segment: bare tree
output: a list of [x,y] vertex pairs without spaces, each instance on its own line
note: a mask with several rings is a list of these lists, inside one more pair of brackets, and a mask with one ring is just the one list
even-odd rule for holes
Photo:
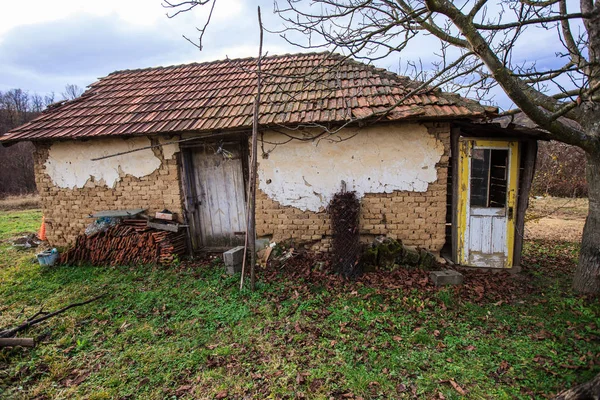
[[[0,197],[7,195],[16,195],[32,193],[36,191],[33,163],[33,155],[34,147],[31,142],[20,142],[9,147],[0,147],[0,182]],[[54,94],[43,96],[36,94],[31,94],[20,89],[13,89],[6,92],[0,92],[0,135],[36,117],[50,104],[54,102]]]
[[[438,56],[430,67],[421,68],[416,59],[409,63],[417,73],[413,76],[425,82],[411,91],[426,91],[441,87],[453,91],[458,91],[482,101],[489,101],[494,90],[501,89],[515,103],[515,109],[505,111],[509,115],[521,111],[540,127],[548,131],[550,138],[579,147],[586,152],[590,208],[584,231],[579,262],[573,285],[578,292],[600,293],[600,167],[600,48],[600,2],[591,0],[582,0],[577,4],[563,0],[501,0],[495,3],[484,0],[468,0],[457,2],[446,0],[314,0],[310,2],[298,0],[275,0],[274,10],[282,19],[285,28],[277,32],[290,43],[305,49],[333,49],[367,62],[373,62],[395,54],[399,55],[419,37],[427,36],[429,41],[435,40],[436,47],[427,47],[425,53]],[[537,48],[544,48],[558,64],[554,67],[539,67],[537,60],[521,60],[515,50],[525,42],[535,40],[534,32],[544,34],[544,38]],[[165,5],[181,12],[212,2],[206,0],[190,0]],[[577,121],[581,128],[565,123],[563,117]]]
[[84,90],[77,85],[73,84],[67,84],[65,87],[65,91],[61,93],[63,100],[73,100],[79,97],[83,94]]

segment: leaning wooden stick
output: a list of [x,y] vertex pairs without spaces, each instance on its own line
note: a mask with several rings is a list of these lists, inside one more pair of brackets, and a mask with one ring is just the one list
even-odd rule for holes
[[246,264],[246,256],[249,247],[250,251],[250,287],[253,292],[255,288],[256,243],[256,220],[255,216],[256,192],[257,160],[257,142],[259,118],[259,113],[261,97],[261,69],[263,38],[263,28],[260,7],[257,7],[258,19],[260,32],[259,53],[257,61],[257,89],[253,112],[251,158],[249,179],[246,232],[242,270],[242,275],[240,283],[240,291],[243,286]]
[[0,338],[0,348],[5,347],[12,347],[16,346],[29,347],[35,347],[35,342],[33,338]]
[[[14,328],[4,330],[0,332],[0,338],[11,338],[17,333],[57,315],[58,315],[72,308],[79,306],[85,305],[92,302],[97,300],[105,296],[107,294],[102,294],[93,298],[83,302],[73,303],[58,310],[47,314],[41,317],[34,319],[29,319],[24,323]],[[34,315],[40,315],[40,312],[39,312]]]

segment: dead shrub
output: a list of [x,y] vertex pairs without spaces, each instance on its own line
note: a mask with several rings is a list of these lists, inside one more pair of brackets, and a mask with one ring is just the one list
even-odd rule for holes
[[540,141],[536,166],[536,171],[532,185],[532,194],[538,196],[573,197],[587,197],[588,193],[588,188],[586,180],[585,171],[586,159],[584,151],[577,147],[554,141],[546,142]]

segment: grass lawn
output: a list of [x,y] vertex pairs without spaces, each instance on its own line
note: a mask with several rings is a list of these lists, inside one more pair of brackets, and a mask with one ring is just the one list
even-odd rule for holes
[[37,231],[41,215],[38,211],[0,212],[0,327],[14,326],[43,307],[48,311],[104,293],[108,296],[86,306],[75,308],[19,335],[38,339],[37,348],[0,349],[0,398],[84,398],[88,399],[131,398],[447,398],[541,398],[587,380],[600,372],[600,308],[599,301],[576,296],[568,289],[578,249],[571,243],[527,242],[525,268],[521,276],[466,274],[465,288],[437,290],[425,282],[397,282],[371,276],[348,285],[326,274],[316,276],[286,269],[260,273],[257,292],[238,291],[238,277],[228,277],[218,261],[168,267],[66,267],[42,268],[33,262],[34,252],[14,250],[6,240],[20,231]]

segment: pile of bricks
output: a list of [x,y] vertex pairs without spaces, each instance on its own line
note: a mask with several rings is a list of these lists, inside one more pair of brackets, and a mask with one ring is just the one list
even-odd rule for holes
[[147,221],[143,219],[129,219],[109,228],[105,231],[89,236],[83,234],[77,237],[74,246],[60,256],[60,264],[80,264],[105,265],[169,264],[186,252],[185,232],[170,232],[151,229],[146,226]]

